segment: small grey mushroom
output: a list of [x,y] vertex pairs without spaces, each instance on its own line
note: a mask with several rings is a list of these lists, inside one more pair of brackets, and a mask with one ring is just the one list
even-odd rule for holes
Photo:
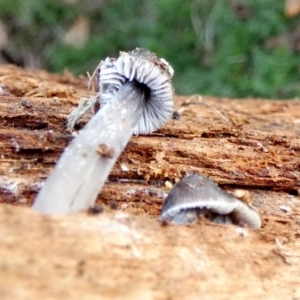
[[204,176],[196,174],[190,174],[178,182],[169,193],[164,203],[159,221],[169,221],[176,224],[182,224],[195,223],[201,215],[216,223],[225,224],[247,225],[251,228],[257,229],[261,227],[261,221],[259,215],[249,206],[228,193],[222,190],[211,180]]
[[[67,214],[81,211],[93,206],[98,194],[108,177],[117,159],[127,144],[133,133],[140,133],[145,134],[154,131],[164,124],[171,118],[173,110],[173,89],[171,83],[173,70],[165,60],[157,58],[154,54],[147,50],[138,48],[129,53],[121,52],[117,59],[107,58],[99,66],[99,92],[101,108],[81,131],[65,150],[53,171],[45,182],[36,199],[33,208],[41,213],[50,214]],[[72,125],[76,118],[72,117]]]

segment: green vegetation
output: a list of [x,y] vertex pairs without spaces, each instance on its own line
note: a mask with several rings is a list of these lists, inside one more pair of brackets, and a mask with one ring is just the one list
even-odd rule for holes
[[[183,1],[179,0],[113,0],[109,1],[91,0],[64,1],[60,0],[1,0],[0,5],[0,20],[5,23],[10,34],[9,47],[13,53],[17,53],[17,58],[26,61],[26,53],[32,55],[38,66],[56,72],[61,72],[66,68],[78,75],[93,71],[99,61],[107,56],[115,56],[119,50],[130,50],[136,47],[145,47],[169,61],[175,70],[174,84],[178,94],[193,94],[197,93],[233,97],[291,98],[300,96],[300,75],[299,71],[300,57],[297,52],[297,46],[290,36],[283,41],[276,37],[293,32],[297,27],[297,20],[285,17],[283,9],[285,1],[263,0],[244,1],[206,0]],[[63,36],[79,16],[90,22],[90,34],[87,42],[80,50],[63,42]]]

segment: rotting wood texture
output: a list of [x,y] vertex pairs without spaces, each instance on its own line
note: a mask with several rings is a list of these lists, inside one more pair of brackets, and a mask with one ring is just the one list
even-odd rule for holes
[[[160,130],[150,135],[133,137],[111,173],[110,180],[99,197],[99,201],[129,202],[141,196],[151,202],[157,201],[155,193],[146,191],[143,196],[145,186],[165,191],[165,181],[173,183],[177,181],[189,172],[198,172],[210,177],[218,183],[236,187],[256,188],[270,190],[284,191],[296,194],[300,188],[300,162],[299,158],[300,144],[300,101],[293,101],[235,100],[211,98],[207,97],[202,99],[219,109],[231,122],[226,122],[208,107],[201,105],[182,105],[191,100],[196,101],[198,97],[176,97],[176,108],[183,112],[179,120],[172,120]],[[0,104],[0,134],[1,160],[0,165],[2,202],[31,204],[42,181],[49,173],[62,152],[72,137],[65,127],[67,117],[81,97],[88,97],[91,93],[84,88],[84,82],[68,74],[64,76],[52,75],[42,72],[30,72],[10,66],[0,68],[0,79],[3,91]],[[88,114],[80,124],[79,128],[92,116]]]
[[[182,115],[151,135],[133,137],[119,159],[98,199],[98,203],[111,204],[118,212],[103,213],[93,218],[85,213],[64,217],[44,217],[27,208],[13,207],[4,203],[22,206],[31,205],[43,181],[51,171],[63,150],[74,136],[66,130],[66,118],[82,97],[89,97],[93,92],[86,90],[86,80],[76,78],[67,73],[62,76],[49,74],[43,71],[28,71],[11,66],[0,66],[0,203],[2,242],[0,260],[0,299],[55,299],[51,293],[66,299],[82,298],[97,299],[112,299],[116,297],[120,299],[187,299],[200,297],[204,299],[247,299],[268,295],[265,299],[295,299],[300,297],[299,263],[300,213],[300,101],[273,101],[258,99],[237,100],[196,96],[176,97],[175,105]],[[159,214],[163,201],[171,185],[190,172],[198,172],[209,177],[233,193],[238,188],[248,192],[248,199],[261,216],[263,223],[262,229],[256,231],[230,226],[222,226],[200,222],[194,226],[161,226],[154,220]],[[231,122],[225,122],[214,110],[202,105],[187,105],[201,99],[222,112]],[[90,112],[79,123],[77,129],[81,129],[91,116]],[[67,274],[71,289],[60,279]],[[58,289],[48,289],[49,282]]]

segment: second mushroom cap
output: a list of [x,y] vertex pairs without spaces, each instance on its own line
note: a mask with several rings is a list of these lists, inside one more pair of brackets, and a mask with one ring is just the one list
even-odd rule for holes
[[190,174],[179,181],[170,192],[165,201],[162,210],[160,220],[163,221],[170,221],[177,224],[195,223],[200,215],[203,215],[215,223],[227,223],[247,225],[252,228],[261,228],[261,221],[259,215],[248,205],[226,192],[222,190],[211,180],[204,176],[196,174]]

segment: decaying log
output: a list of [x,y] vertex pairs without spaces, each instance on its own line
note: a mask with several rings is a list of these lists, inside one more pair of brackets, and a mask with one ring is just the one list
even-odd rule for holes
[[[182,105],[192,100],[197,101],[196,97],[176,97],[176,108],[184,110],[179,120],[172,120],[160,130],[150,135],[133,137],[111,173],[110,180],[99,197],[99,202],[113,200],[121,204],[136,201],[142,197],[148,203],[160,201],[154,190],[159,190],[158,195],[164,195],[166,181],[173,183],[177,181],[187,173],[195,171],[208,176],[219,183],[234,187],[269,190],[279,190],[297,194],[300,187],[300,163],[299,159],[300,141],[300,101],[231,100],[205,97],[203,101],[212,104],[224,114],[231,122],[226,122],[210,109],[202,105]],[[1,162],[0,166],[2,198],[2,202],[31,204],[41,183],[47,176],[72,136],[65,128],[66,118],[81,97],[87,97],[92,94],[84,88],[84,82],[74,78],[70,74],[65,76],[48,75],[44,72],[29,72],[9,66],[0,68],[0,81],[7,95],[1,95],[0,120]],[[79,128],[90,118],[91,114],[84,118]]]
[[[257,278],[251,285],[263,280],[265,288],[279,289],[276,283],[281,281],[278,268],[282,268],[291,275],[284,277],[287,289],[300,282],[295,270],[299,265],[299,255],[295,251],[299,245],[300,229],[300,100],[280,101],[257,99],[232,99],[192,96],[176,96],[175,105],[181,115],[179,119],[174,119],[154,134],[133,137],[119,159],[98,199],[98,203],[112,204],[133,218],[134,231],[144,228],[140,234],[146,238],[140,250],[130,249],[132,256],[122,251],[119,263],[117,253],[122,244],[123,233],[117,234],[115,242],[118,248],[113,248],[113,241],[109,240],[107,245],[116,251],[109,259],[116,262],[116,275],[124,257],[129,255],[132,265],[137,266],[135,259],[148,263],[149,271],[133,292],[135,299],[145,297],[137,291],[150,290],[154,299],[176,298],[176,289],[170,290],[181,280],[175,269],[166,270],[166,274],[155,277],[162,269],[151,269],[150,257],[163,260],[163,251],[174,251],[179,255],[188,255],[189,267],[185,266],[186,290],[194,288],[194,280],[187,279],[189,272],[205,281],[196,291],[207,291],[208,299],[212,299],[205,284],[212,286],[215,276],[220,276],[220,280],[233,273],[238,274],[228,278],[236,296],[243,284],[241,271],[244,263],[254,270],[245,273]],[[66,118],[82,97],[89,97],[93,92],[86,89],[86,80],[76,78],[67,73],[62,76],[49,74],[43,71],[28,71],[12,66],[0,66],[0,202],[26,206],[31,205],[44,180],[51,171],[62,152],[75,135],[66,130]],[[197,172],[209,177],[233,193],[237,189],[245,190],[251,203],[259,212],[263,221],[263,229],[246,234],[248,239],[244,244],[245,237],[237,238],[236,228],[205,224],[200,227],[160,227],[155,221],[145,217],[156,218],[159,214],[163,201],[171,185],[190,172]],[[20,241],[17,232],[24,226],[28,232],[34,230],[38,232],[27,237],[25,231],[21,233],[31,241],[42,236],[49,229],[46,243],[50,243],[52,236],[54,253],[60,242],[55,224],[63,227],[67,241],[62,244],[66,247],[74,247],[72,234],[82,229],[73,227],[78,220],[86,220],[89,225],[91,217],[82,214],[72,217],[46,218],[28,210],[4,205],[0,210],[0,217],[7,226],[17,226],[2,234],[10,234],[15,247]],[[214,249],[218,236],[225,245],[220,251],[234,251],[231,242],[238,251],[238,261],[242,266],[235,265],[237,269],[230,273],[235,264],[227,264],[222,270],[222,259],[227,259],[227,255],[212,254],[204,257],[209,263],[209,268],[214,268],[214,258],[217,267],[206,276],[193,273],[193,259],[198,258],[197,237],[202,246],[208,241],[205,249]],[[225,115],[229,122],[224,121],[216,112],[206,106],[191,104],[199,99],[212,105]],[[230,286],[222,287],[214,299],[230,299]],[[119,219],[110,212],[101,216],[120,228]],[[148,227],[153,253],[147,253],[146,229]],[[108,255],[105,244],[105,236],[100,236],[103,240],[99,250],[104,255]],[[90,117],[90,112],[78,124],[77,130],[83,127]],[[172,284],[168,287],[160,286],[159,279],[167,286],[167,276],[171,276]],[[39,225],[23,225],[32,217]],[[157,238],[153,227],[166,233],[166,237],[162,232]],[[247,259],[252,260],[245,263],[240,252],[245,251]],[[121,295],[109,291],[103,287],[110,297]],[[16,214],[25,216],[18,225]],[[238,299],[246,299],[248,295],[256,296],[261,294],[255,292]],[[42,246],[34,255],[44,254]],[[126,263],[123,271],[128,273],[130,266]],[[87,257],[90,250],[84,247],[83,251]],[[222,288],[228,297],[220,297]],[[5,241],[4,257],[6,246],[10,249],[9,241]],[[147,286],[147,276],[154,277]],[[96,235],[85,228],[85,234]],[[300,297],[296,289],[291,295]],[[137,282],[140,276],[132,271]],[[71,290],[65,298],[72,299]],[[182,294],[177,294],[178,299],[184,299]],[[72,265],[78,257],[72,257]],[[235,280],[241,281],[234,287]],[[294,265],[290,269],[285,264]],[[121,284],[127,285],[125,278]],[[142,215],[133,217],[132,213]],[[71,270],[71,266],[62,267]],[[24,248],[22,254],[29,250]],[[172,255],[174,263],[178,262]]]

